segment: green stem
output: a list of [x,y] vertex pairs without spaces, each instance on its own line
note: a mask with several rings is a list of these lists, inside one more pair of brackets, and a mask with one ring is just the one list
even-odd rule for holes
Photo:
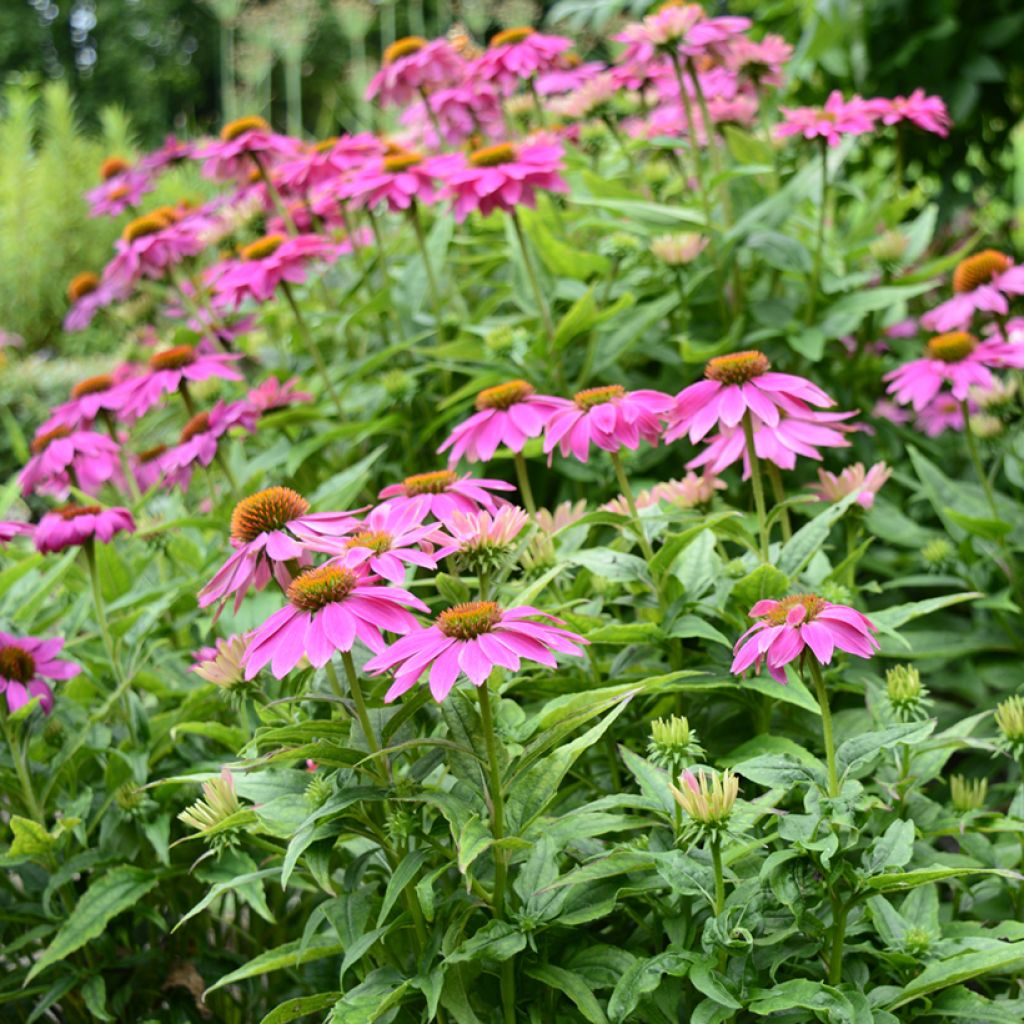
[[648,565],[653,561],[654,553],[641,521],[633,492],[623,466],[618,452],[611,452],[610,455],[620,490],[627,504],[640,545]]
[[[783,506],[785,501],[785,490],[779,469],[772,461],[768,460],[765,465],[776,505]],[[792,528],[788,508],[782,507],[780,520],[784,542],[792,537]]]
[[267,171],[266,167],[258,153],[250,151],[250,155],[256,166],[261,179],[265,186],[273,206],[286,225],[289,234],[294,235],[299,234],[298,228],[291,214],[287,209],[276,186],[273,182]]
[[341,400],[334,388],[330,378],[328,368],[301,312],[288,282],[282,280],[281,288],[292,311],[301,337],[323,380],[325,387],[333,402],[339,417],[343,417],[343,410]]
[[425,235],[420,215],[419,206],[414,199],[409,211],[409,218],[412,223],[431,294],[436,329],[439,342],[444,339],[444,334],[441,292],[432,265],[426,243]]
[[747,409],[742,420],[750,469],[760,536],[760,551],[762,562],[767,563],[769,558],[769,529],[767,521],[763,482],[761,472],[760,461],[756,453],[751,413]]
[[23,802],[28,813],[31,818],[41,824],[45,824],[45,817],[35,794],[27,761],[27,749],[22,747],[17,728],[11,728],[6,709],[0,709],[0,722],[5,740],[9,749],[21,789]]
[[840,793],[833,730],[828,695],[821,667],[814,657],[810,655],[807,660],[821,711],[823,740],[825,748],[828,774],[828,796],[835,799]]
[[520,492],[527,510],[531,517],[535,516],[536,506],[530,482],[525,458],[521,452],[514,452],[513,456]]
[[531,76],[527,81],[528,89],[533,99],[539,122],[541,128],[546,128],[546,115],[540,97],[536,88],[535,77]]
[[970,428],[970,416],[968,400],[961,400],[960,404],[964,420],[964,431],[970,458],[976,474],[983,489],[994,519],[998,520],[1001,518],[996,504],[994,491],[983,464],[977,444],[977,440]]
[[839,984],[842,979],[842,969],[845,940],[846,923],[849,907],[841,902],[837,897],[832,896],[833,926],[831,949],[829,959],[828,982],[834,986]]
[[721,853],[721,838],[717,831],[709,841],[709,848],[711,856],[715,883],[715,917],[721,916],[725,908],[725,887],[723,867]]
[[386,756],[381,753],[381,748],[372,725],[356,668],[350,651],[341,651],[341,655],[349,686],[349,691],[355,705],[358,719],[370,750],[377,755],[383,778],[387,778],[389,774],[389,768]]
[[549,309],[544,297],[517,211],[513,208],[510,215],[523,258],[525,268],[538,308],[540,317],[549,343],[551,356],[554,357],[554,340],[555,332]]
[[815,250],[806,321],[809,324],[813,323],[816,309],[822,271],[828,190],[828,173],[827,144],[825,140],[821,138],[820,143],[821,177],[821,190]]
[[[390,281],[389,277],[383,237],[376,214],[371,206],[367,205],[365,209],[374,239],[377,252],[378,267],[381,291],[390,291]],[[379,317],[383,339],[387,347],[391,344],[387,313],[383,310]]]
[[436,145],[438,149],[443,149],[446,144],[446,140],[437,113],[432,107],[429,100],[429,96],[424,87],[420,86],[419,93],[436,136],[437,140]]

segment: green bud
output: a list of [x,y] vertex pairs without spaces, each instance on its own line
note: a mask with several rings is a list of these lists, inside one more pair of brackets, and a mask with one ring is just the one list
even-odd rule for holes
[[873,258],[879,263],[883,265],[898,263],[903,257],[909,241],[905,235],[895,230],[891,230],[884,233],[871,244],[870,251]]
[[1024,697],[1017,695],[1013,695],[998,705],[995,714],[995,720],[1005,746],[1009,747],[1018,757],[1024,750]]
[[950,797],[952,806],[955,811],[961,814],[982,809],[986,801],[988,781],[984,778],[970,780],[961,775],[953,775],[950,779]]
[[674,798],[694,825],[702,831],[715,831],[724,829],[731,815],[738,793],[738,777],[728,770],[718,773],[707,770],[701,770],[696,773],[685,771],[679,776],[679,786],[669,786]]
[[703,751],[695,731],[691,727],[686,717],[673,715],[668,718],[658,718],[651,723],[651,738],[648,748],[649,758],[655,765],[668,769],[674,778],[685,764],[697,760],[703,756]]
[[900,665],[889,669],[886,674],[886,696],[891,710],[895,717],[903,721],[924,717],[931,702],[928,698],[928,692],[921,682],[920,675],[917,669],[909,665]]
[[946,538],[936,538],[925,544],[921,551],[921,556],[929,570],[936,571],[944,568],[955,558],[955,549],[952,543]]

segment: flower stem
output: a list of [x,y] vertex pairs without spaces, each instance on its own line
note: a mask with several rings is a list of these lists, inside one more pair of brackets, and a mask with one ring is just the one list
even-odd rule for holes
[[23,802],[28,813],[31,818],[41,824],[45,822],[44,814],[35,795],[27,762],[27,750],[22,747],[17,727],[11,728],[6,708],[0,708],[0,722],[5,740],[10,751],[21,789]]
[[[390,283],[388,273],[384,242],[376,214],[371,206],[367,205],[365,209],[374,239],[377,252],[377,263],[379,274],[381,291],[390,290]],[[383,340],[389,348],[391,343],[387,311],[382,311],[379,318]]]
[[[718,270],[716,246],[712,231],[712,210],[709,195],[705,184],[696,123],[690,97],[685,85],[681,63],[678,55],[673,49],[671,58],[687,124],[687,130],[694,172],[698,188],[698,193],[705,219],[708,236],[709,253]],[[705,124],[705,131],[710,133],[710,126]]]
[[326,389],[334,404],[339,417],[343,417],[343,410],[340,398],[334,388],[329,375],[328,368],[301,312],[288,282],[282,280],[281,288],[292,311],[300,334],[304,343],[320,373]]
[[[779,468],[768,459],[765,466],[772,490],[774,500],[777,505],[783,506],[785,499],[785,490]],[[784,542],[792,537],[792,529],[788,508],[782,507],[780,520]]]
[[420,85],[419,93],[432,126],[437,138],[436,145],[438,149],[443,149],[446,143],[446,141],[437,113],[430,104],[429,96],[424,87]]
[[646,560],[650,564],[654,557],[654,553],[640,518],[634,495],[623,466],[618,452],[611,452],[610,455],[620,489],[629,510],[640,545]]
[[964,422],[964,431],[970,458],[977,476],[986,496],[993,517],[997,520],[1001,518],[996,504],[994,492],[981,458],[976,439],[970,428],[970,415],[968,401],[966,399],[960,401]]
[[760,537],[760,551],[762,562],[767,563],[769,558],[769,528],[767,520],[763,483],[760,462],[756,451],[751,413],[748,409],[744,414],[742,422],[751,472],[751,476]]
[[523,499],[525,506],[532,518],[536,512],[536,506],[529,478],[526,462],[522,452],[514,452],[513,455],[520,493]]
[[725,889],[724,876],[721,853],[721,836],[716,832],[709,840],[708,844],[712,862],[715,884],[715,914],[717,918],[725,911]]
[[828,175],[827,144],[825,140],[821,138],[820,143],[821,177],[821,189],[816,241],[806,320],[808,324],[813,323],[816,309],[822,271],[828,190]]
[[[492,818],[492,833],[497,845],[505,836],[504,809],[501,774],[489,692],[489,681],[485,679],[484,684],[476,688],[488,762],[488,788],[491,802]],[[494,848],[495,875],[492,904],[495,920],[505,919],[505,892],[507,881],[507,863],[505,850]],[[500,977],[504,1024],[516,1024],[514,963],[511,958],[502,963]]]
[[436,331],[439,341],[444,339],[444,332],[441,294],[428,251],[418,203],[414,200],[409,209],[409,218],[412,224],[425,271],[433,305]]
[[383,779],[387,779],[389,771],[386,757],[381,752],[381,747],[378,741],[371,722],[357,672],[350,651],[342,651],[341,655],[349,686],[349,691],[356,708],[356,714],[370,750],[377,755]]
[[268,173],[266,167],[258,153],[250,152],[251,157],[256,165],[259,175],[267,190],[270,199],[276,211],[284,222],[290,235],[299,235],[298,229],[293,217],[284,204],[277,188]]
[[828,981],[830,985],[838,985],[842,979],[842,968],[846,926],[846,920],[849,907],[834,895],[831,897],[833,916],[833,927],[831,949],[829,960]]
[[828,777],[828,795],[832,798],[838,797],[840,791],[836,761],[835,747],[828,695],[824,679],[820,665],[812,655],[807,660],[813,680],[822,718],[822,731],[827,763]]
[[544,297],[517,211],[513,208],[510,215],[523,258],[524,266],[531,286],[551,352],[553,358],[554,339],[555,333],[549,309]]

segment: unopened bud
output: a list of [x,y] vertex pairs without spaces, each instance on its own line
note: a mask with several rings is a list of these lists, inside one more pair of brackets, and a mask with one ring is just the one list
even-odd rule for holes
[[909,242],[905,235],[897,231],[886,231],[870,245],[870,252],[873,258],[881,264],[892,264],[897,263],[903,258]]
[[987,779],[983,778],[970,780],[961,775],[953,775],[950,779],[950,798],[953,809],[957,812],[962,814],[980,809],[984,806],[987,793]]
[[703,751],[695,731],[691,727],[686,717],[673,715],[668,718],[658,718],[651,723],[651,740],[648,747],[649,758],[655,764],[668,770],[675,776],[686,763],[696,760],[703,756]]
[[718,830],[724,828],[730,818],[738,793],[738,777],[728,770],[718,773],[707,770],[701,770],[696,773],[685,770],[679,777],[679,786],[670,786],[674,798],[693,823],[706,830]]
[[886,695],[891,709],[896,717],[904,721],[923,716],[929,703],[928,692],[921,682],[919,671],[911,665],[899,665],[888,670],[886,674]]
[[1017,694],[1008,698],[997,706],[995,717],[996,724],[1005,743],[1018,755],[1024,748],[1024,697]]

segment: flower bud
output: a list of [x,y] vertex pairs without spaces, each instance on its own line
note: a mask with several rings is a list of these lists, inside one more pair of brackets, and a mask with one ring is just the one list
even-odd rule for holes
[[953,809],[958,813],[963,814],[983,808],[987,793],[987,779],[983,778],[970,780],[961,775],[953,775],[950,779],[950,798]]
[[913,926],[908,928],[903,937],[902,944],[905,952],[912,956],[919,957],[928,952],[933,940],[933,934],[923,927]]
[[651,740],[648,747],[649,758],[655,764],[668,770],[675,777],[684,765],[703,756],[703,750],[698,740],[696,731],[692,729],[686,717],[673,715],[668,718],[660,718],[651,722]]
[[202,784],[203,798],[198,800],[177,816],[179,820],[198,831],[205,831],[221,823],[242,808],[236,794],[233,778],[229,769],[225,767],[220,775]]
[[891,230],[884,233],[873,242],[870,247],[870,253],[877,262],[884,265],[898,263],[903,257],[906,251],[908,243],[907,237],[899,231]]
[[900,665],[889,669],[886,674],[886,696],[893,714],[902,721],[923,717],[930,702],[927,689],[921,683],[919,671],[911,665]]
[[597,246],[600,254],[615,260],[620,261],[640,251],[642,247],[640,240],[633,234],[623,231],[618,231],[604,237]]
[[995,721],[1005,744],[1013,750],[1015,754],[1024,750],[1024,697],[1017,695],[1013,695],[998,705],[995,714]]
[[986,413],[977,413],[970,416],[969,423],[971,433],[980,439],[987,440],[998,436],[1005,430],[1002,422],[997,416]]
[[653,255],[662,262],[670,266],[680,266],[693,262],[707,244],[707,238],[699,234],[690,232],[679,233],[659,236],[651,242],[650,249]]
[[921,556],[929,571],[938,571],[947,567],[955,557],[955,549],[952,543],[945,537],[941,537],[932,540],[925,544],[921,550]]
[[703,769],[696,773],[685,771],[679,776],[679,787],[670,786],[674,798],[694,824],[705,830],[718,830],[724,828],[730,818],[738,793],[738,777],[728,770],[718,773]]

